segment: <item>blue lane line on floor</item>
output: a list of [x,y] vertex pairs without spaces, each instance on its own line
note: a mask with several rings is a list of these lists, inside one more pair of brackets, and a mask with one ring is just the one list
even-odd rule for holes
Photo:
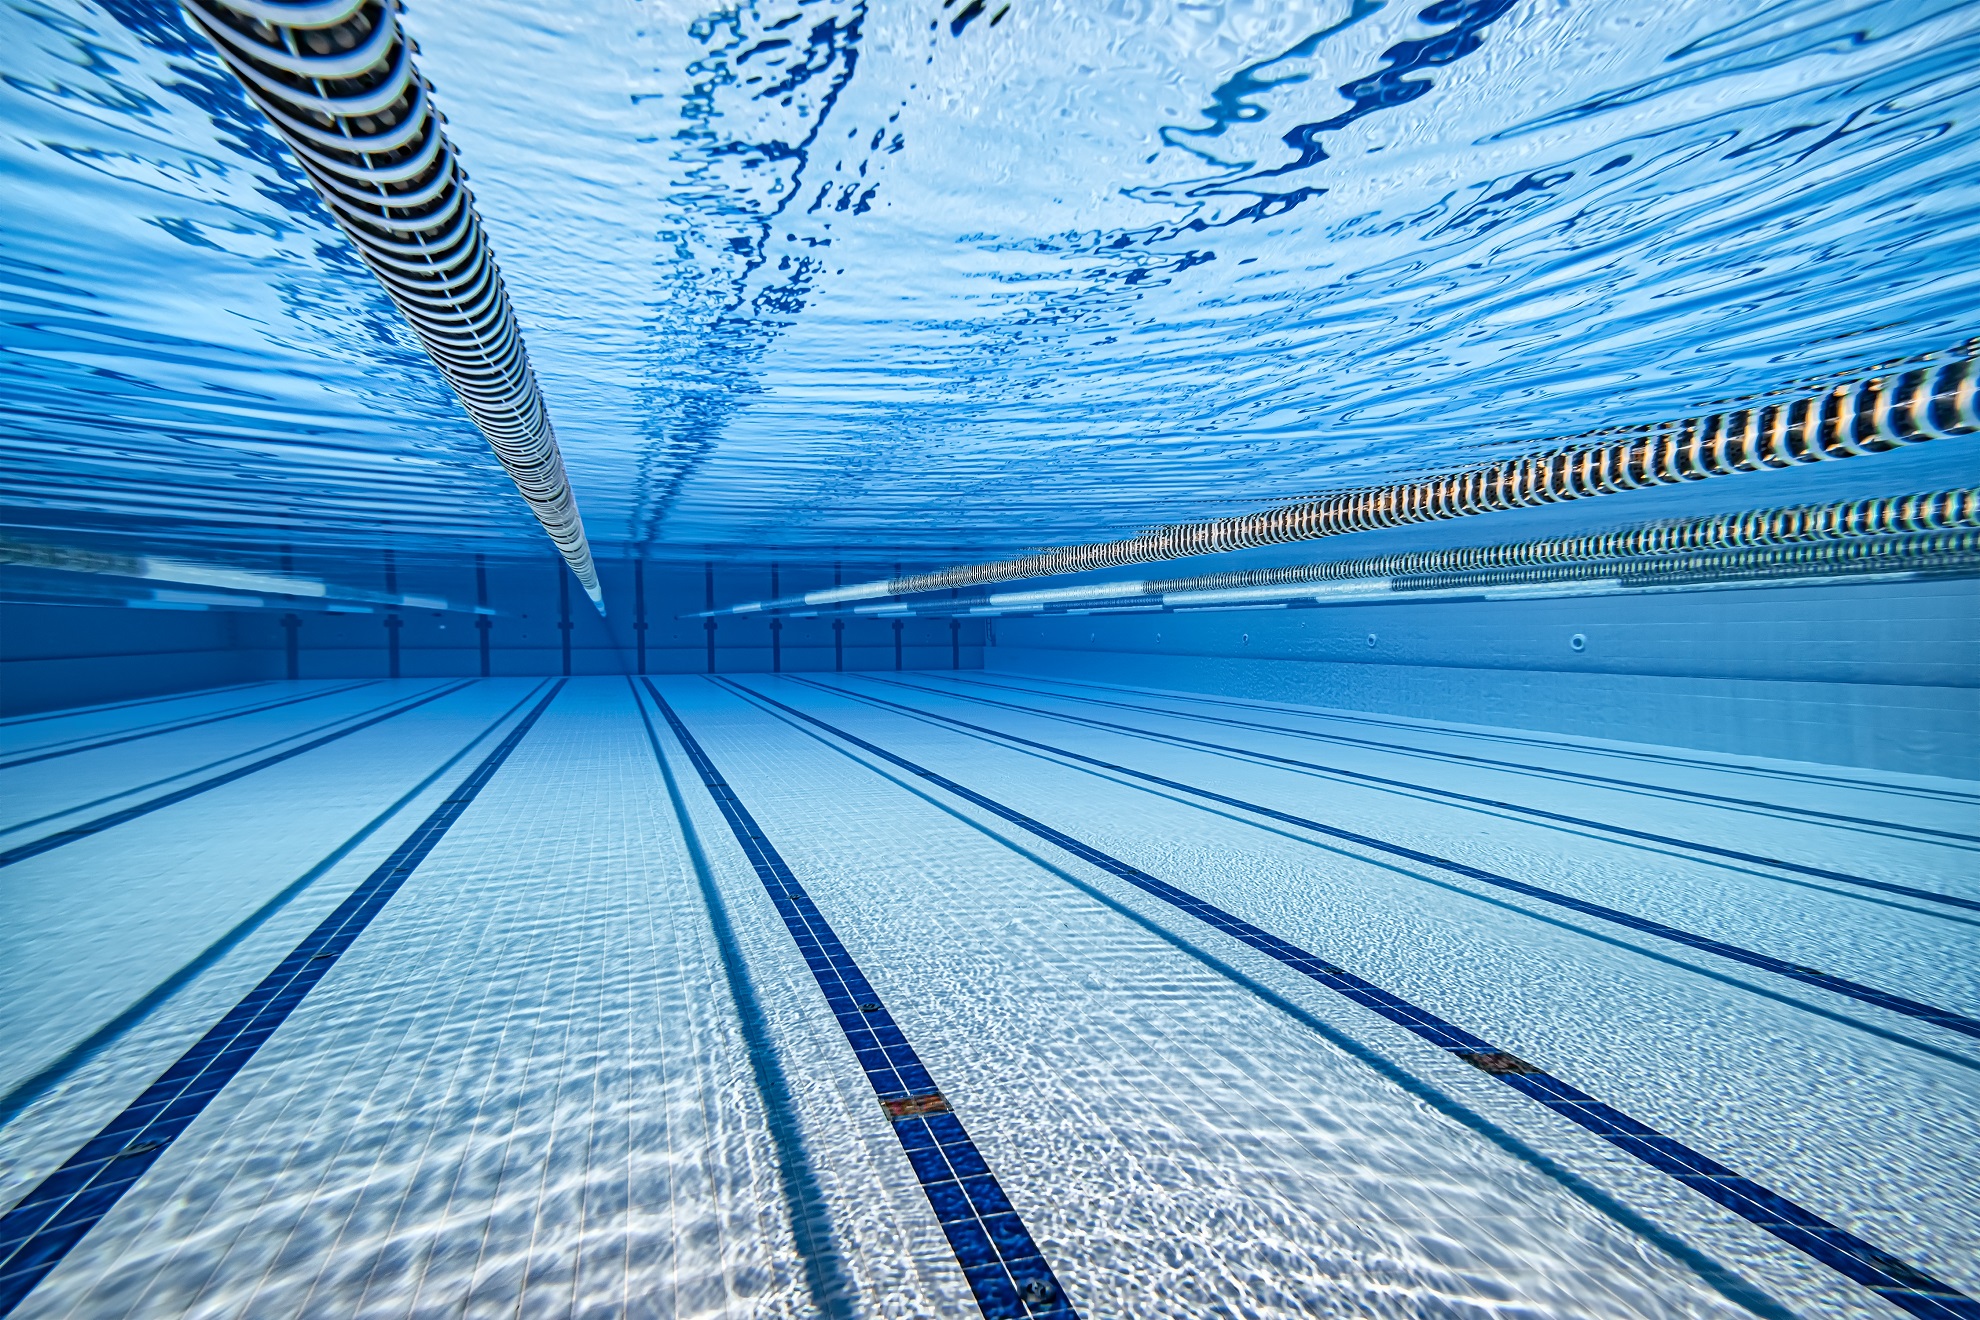
[[792,680],[811,687],[860,700],[1148,782],[1443,871],[1791,979],[1980,1040],[1979,1019],[1747,949],[1449,859],[1227,795],[981,725],[864,694],[858,696],[803,679]]
[[477,680],[468,680],[348,725],[301,744],[179,789],[0,852],[0,868],[37,856],[233,782],[465,689]]
[[[860,674],[868,681],[1014,710],[1022,713],[1220,753],[1475,805],[1731,860],[1954,907],[1980,911],[1980,901],[1784,860],[1421,784],[1138,727],[962,693],[952,693]],[[1076,697],[1060,698],[1169,714],[1153,708]],[[1241,721],[1217,720],[1213,722],[1264,729]],[[1177,715],[1182,718],[1203,720],[1209,717]]]
[[1923,1320],[1980,1320],[1980,1302],[1682,1143],[1644,1124],[1541,1069],[1338,966],[1228,912],[990,798],[814,716],[730,680],[731,685],[959,797],[1192,916],[1435,1045],[1677,1181]]
[[363,687],[375,685],[375,681],[321,690],[281,700],[238,708],[193,719],[165,723],[82,743],[29,752],[7,759],[0,759],[0,771],[153,737],[353,691]]
[[1078,1314],[990,1169],[867,978],[690,731],[649,678],[645,686],[724,817],[806,961],[883,1108],[944,1231],[986,1320],[1031,1316],[1076,1320]]
[[130,1105],[0,1219],[0,1317],[9,1314],[171,1146],[275,1032],[404,884],[530,731],[563,688],[560,680],[425,821],[261,982]]
[[[1588,925],[1536,910],[1412,868],[1397,868],[1377,859],[1364,859],[1374,866],[1572,934],[1778,1004],[1926,1055],[1964,1070],[1980,1072],[1980,1058],[1811,1000],[1708,965],[1704,961],[1661,952],[1643,943],[1604,933]],[[1023,748],[1008,749],[1173,803],[1255,827],[1282,838],[1320,848],[1328,846],[1305,836],[1215,805],[1189,801],[1148,784],[1127,782],[1106,770],[1067,762],[1065,758]],[[884,706],[864,694],[814,683],[815,688],[859,702]],[[1004,747],[1000,740],[961,730],[964,736]],[[770,712],[788,723],[788,717]],[[794,682],[808,681],[787,675]]]
[[770,1138],[777,1155],[779,1183],[813,1309],[826,1320],[851,1320],[857,1313],[858,1296],[833,1237],[830,1208],[799,1119],[798,1108],[766,1014],[711,866],[651,717],[632,678],[627,682],[673,808],[707,916]]
[[[1558,768],[1421,747],[1399,745],[1321,732],[1158,708],[1132,707],[1197,721],[1258,729],[1266,732],[1376,750],[1382,752],[1479,765],[1538,776],[1592,783],[1680,800],[1690,800],[1768,815],[1791,815],[1858,830],[1889,832],[1955,841],[1962,844],[1980,844],[1980,836],[1798,807],[1777,801],[1763,801]],[[1655,759],[1634,753],[1561,744],[1560,751],[1643,760]],[[1719,772],[1770,774],[1753,768],[1698,763],[1701,768]],[[1440,731],[1403,726],[1383,726],[1436,735]],[[1926,791],[1933,798],[1961,801],[1966,798]],[[1068,695],[1064,699],[1126,705]],[[1009,690],[1010,685],[955,679],[959,682],[976,682]],[[1843,781],[1838,786],[1865,790],[1867,786]],[[1308,718],[1339,720],[1346,717],[1314,714]],[[1241,703],[1217,702],[1245,709],[1258,709]],[[1889,791],[1884,786],[1870,785],[1868,791]],[[1444,736],[1491,736],[1451,732]],[[1212,702],[1214,698],[1174,698]],[[1037,695],[1037,689],[1017,688]]]
[[56,719],[79,717],[139,706],[239,691],[251,688],[270,686],[274,680],[264,680],[213,688],[193,689],[144,698],[9,717],[0,720],[0,728]]

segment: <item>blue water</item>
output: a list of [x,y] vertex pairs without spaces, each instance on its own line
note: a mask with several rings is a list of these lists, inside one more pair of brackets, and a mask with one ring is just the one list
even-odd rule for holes
[[[1451,463],[1609,424],[1636,423],[1957,343],[1973,333],[1980,231],[1980,10],[1924,0],[1627,6],[1531,2],[1086,6],[1019,3],[1002,12],[856,3],[579,6],[550,20],[534,4],[418,2],[407,13],[503,266],[595,543],[785,559],[874,544],[927,563],[1103,537]],[[8,0],[4,86],[5,458],[25,523],[201,546],[370,545],[387,518],[400,545],[520,550],[536,535],[465,421],[270,134],[162,0]]]

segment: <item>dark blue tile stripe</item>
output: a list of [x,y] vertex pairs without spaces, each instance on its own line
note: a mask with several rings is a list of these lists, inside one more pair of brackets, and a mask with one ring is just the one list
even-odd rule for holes
[[[1710,856],[1979,912],[1980,901],[1770,857],[1406,781],[1190,738],[1183,735],[1126,725],[967,694],[943,691],[942,695],[1072,723],[1279,764],[1348,779],[1496,809],[1547,821],[1687,850]],[[1279,733],[1288,731],[1242,721],[1195,715],[1085,697],[1058,698]],[[934,694],[936,690],[862,674],[868,680]]]
[[753,867],[809,967],[876,1094],[949,1241],[986,1320],[1028,1316],[1077,1320],[1077,1312],[957,1116],[948,1111],[934,1082],[869,981],[693,735],[649,679],[648,690]]
[[731,680],[729,685],[943,789],[999,817],[1196,918],[1456,1056],[1911,1313],[1927,1320],[1980,1320],[1980,1303],[1761,1185],[1476,1036],[1330,962],[1070,836],[851,733]]
[[[1979,1039],[1980,1020],[1807,967],[1445,858],[1237,798],[963,720],[861,693],[856,699],[1093,766],[1235,808],[1326,836],[1427,866],[1778,975]],[[805,679],[791,680],[837,694],[852,695]]]
[[161,724],[92,741],[27,753],[0,761],[0,770],[8,769],[162,735],[341,694],[374,685],[374,681],[320,690],[300,696],[233,709],[199,718]]
[[0,867],[11,865],[120,825],[240,779],[393,718],[470,686],[475,680],[467,680],[348,725],[288,749],[162,795],[0,852]]
[[383,863],[227,1014],[112,1121],[0,1219],[0,1317],[10,1313],[198,1117],[337,961],[416,869],[513,752],[562,689],[561,680],[545,696]]
[[[1130,707],[1202,722],[1258,729],[1262,731],[1385,752],[1504,769],[1519,773],[1602,785],[1669,798],[1691,800],[1777,816],[1789,815],[1841,826],[1980,844],[1980,836],[1800,807],[1776,800],[1758,800],[1607,776],[1587,772],[1375,740],[1152,707]],[[1547,744],[1560,751],[1672,764],[1718,771],[1742,768],[1615,750]],[[1261,709],[1247,703],[1178,695],[1174,698],[1245,709]],[[1827,777],[1785,776],[1798,781],[1836,784],[1843,787],[1863,787]],[[1916,794],[1941,800],[1964,801],[1968,796],[1930,791]],[[1448,735],[1486,738],[1495,741],[1513,741],[1467,731]],[[993,684],[977,680],[948,679],[1008,689],[1010,685]],[[1314,713],[1308,718],[1340,720],[1347,717]],[[1099,704],[1124,704],[1054,693]],[[1036,689],[1016,688],[1037,696]],[[1414,732],[1438,732],[1413,728]]]

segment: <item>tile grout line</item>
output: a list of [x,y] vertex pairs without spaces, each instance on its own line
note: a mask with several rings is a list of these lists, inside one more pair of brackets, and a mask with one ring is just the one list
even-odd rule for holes
[[854,959],[696,739],[649,678],[646,687],[749,860],[815,978],[909,1160],[986,1320],[1031,1316],[1078,1320],[1078,1315],[1053,1272],[974,1143]]
[[0,1317],[12,1312],[205,1110],[375,918],[488,783],[563,689],[561,680],[377,869],[283,959],[261,982],[112,1121],[0,1218]]
[[725,684],[782,710],[998,816],[1144,892],[1171,905],[1392,1022],[1544,1106],[1922,1320],[1980,1320],[1980,1302],[1795,1203],[1537,1067],[1342,968],[1224,910],[1028,816],[829,723],[732,680]]

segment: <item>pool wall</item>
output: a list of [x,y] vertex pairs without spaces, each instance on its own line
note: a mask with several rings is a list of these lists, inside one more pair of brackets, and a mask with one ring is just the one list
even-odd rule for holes
[[[385,677],[396,671],[403,678],[480,676],[482,635],[471,609],[352,607],[364,612],[325,612],[318,601],[290,611],[277,602],[256,609],[88,607],[9,604],[0,625],[0,714],[28,713],[290,676],[289,634],[294,631],[295,676],[306,679]],[[558,559],[487,565],[489,673],[493,676],[615,675],[640,671],[644,633],[644,673],[705,673],[709,667],[709,636],[703,620],[676,616],[704,608],[709,572],[703,563],[655,562],[641,566],[645,630],[636,603],[634,565],[625,559],[599,563],[610,614],[600,619]],[[720,619],[713,636],[716,673],[890,670],[896,667],[894,620],[855,616],[836,635],[830,618],[785,618],[774,634],[767,616]],[[903,619],[898,666],[907,669],[981,668],[985,625],[966,619],[953,634],[947,619]],[[402,564],[394,569],[395,590],[472,606],[478,593],[473,567]],[[722,601],[769,593],[770,567],[715,567],[714,588]],[[779,567],[779,587],[796,592],[832,584],[833,567]],[[299,575],[318,569],[325,580],[380,591],[383,574],[375,569],[355,583],[350,564],[293,565]]]

